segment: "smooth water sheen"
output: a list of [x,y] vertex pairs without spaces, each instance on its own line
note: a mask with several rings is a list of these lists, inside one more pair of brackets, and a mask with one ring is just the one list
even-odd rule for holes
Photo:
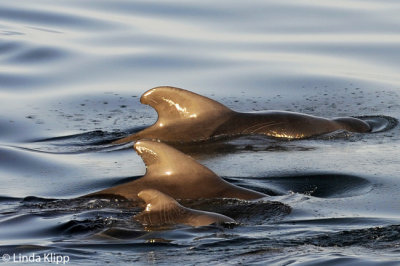
[[[43,256],[52,253],[68,257],[71,265],[104,264],[216,264],[325,265],[348,264],[355,265],[400,264],[400,139],[398,121],[400,114],[400,2],[391,0],[311,1],[151,1],[59,0],[19,1],[3,0],[0,5],[0,254],[0,260],[13,262],[13,256]],[[357,116],[374,124],[374,134],[352,134],[341,132],[310,139],[291,141],[255,136],[178,147],[230,182],[272,195],[269,200],[254,202],[234,200],[204,200],[181,203],[190,207],[221,213],[236,219],[240,224],[232,228],[211,226],[195,228],[181,226],[148,231],[131,218],[141,210],[124,200],[102,199],[81,199],[77,197],[140,177],[145,173],[144,163],[129,145],[109,145],[110,141],[144,128],[156,120],[156,111],[139,103],[140,94],[160,84],[181,87],[212,98],[237,111],[287,110],[328,117]]]

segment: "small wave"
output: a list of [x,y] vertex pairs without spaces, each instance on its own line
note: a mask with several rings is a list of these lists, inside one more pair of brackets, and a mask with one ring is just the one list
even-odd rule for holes
[[336,246],[343,247],[355,245],[359,245],[372,247],[377,248],[381,243],[385,248],[391,245],[394,247],[398,245],[398,241],[400,233],[400,225],[389,225],[391,226],[377,227],[367,228],[363,229],[347,230],[339,232],[333,233],[329,233],[306,239],[307,240],[302,241],[303,244],[310,244],[318,246],[322,246],[326,247],[331,246]]
[[372,128],[371,132],[374,133],[382,132],[391,130],[392,129],[398,125],[398,120],[394,118],[393,117],[380,115],[381,116],[364,116],[358,117],[358,118],[363,120],[368,123],[371,127]]
[[122,132],[118,131],[110,132],[98,130],[77,134],[47,138],[30,140],[23,145],[25,149],[48,153],[65,154],[70,154],[105,151],[112,151],[124,149],[128,147],[131,148],[131,144],[123,145],[111,145],[112,142],[126,135],[135,133],[143,129],[145,127],[139,127],[126,131],[128,132]]
[[20,198],[5,196],[0,196],[0,201],[1,203],[14,202],[18,202],[22,199]]
[[120,132],[108,132],[100,130],[93,131],[77,134],[41,139],[34,140],[31,142],[40,143],[53,143],[54,145],[65,146],[77,146],[96,145],[100,145],[109,143],[118,138],[123,134]]
[[99,18],[93,18],[80,16],[76,14],[66,12],[62,12],[54,10],[49,10],[27,9],[19,7],[4,7],[6,6],[0,8],[0,16],[3,20],[10,21],[15,21],[19,23],[28,23],[31,25],[39,24],[40,25],[51,25],[62,26],[75,27],[79,28],[84,27],[88,29],[93,28],[108,27],[115,26],[115,24],[103,20]]
[[331,228],[334,226],[338,227],[338,226],[351,228],[355,228],[387,225],[396,224],[399,222],[399,219],[388,219],[372,217],[331,217],[327,218],[320,218],[300,219],[296,219],[281,221],[277,222],[280,224],[289,224],[298,226],[300,225],[311,226],[322,226],[320,227],[330,226]]
[[190,208],[219,213],[235,219],[237,222],[247,224],[256,224],[267,223],[273,221],[280,220],[291,212],[291,207],[280,202],[274,201],[247,201],[235,199],[203,199],[199,200],[180,200],[181,204]]
[[7,61],[10,63],[16,63],[29,64],[27,63],[36,64],[42,64],[43,62],[47,62],[59,59],[62,57],[67,56],[67,52],[62,50],[48,47],[41,47],[37,48],[33,48],[22,51],[15,55],[8,58]]

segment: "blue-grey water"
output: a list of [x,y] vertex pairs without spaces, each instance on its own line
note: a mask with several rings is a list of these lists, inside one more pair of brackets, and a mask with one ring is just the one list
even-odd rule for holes
[[[206,265],[210,264],[311,265],[385,265],[400,264],[400,134],[396,121],[400,116],[400,2],[387,0],[313,1],[170,1],[2,0],[0,6],[0,219],[0,263],[16,264],[21,256],[39,256],[42,261],[28,264],[43,264],[43,255],[53,254],[67,257],[72,265],[107,264],[167,264]],[[247,137],[179,148],[230,182],[270,194],[273,202],[209,201],[194,203],[199,208],[223,213],[236,219],[241,224],[233,228],[207,227],[191,228],[182,226],[150,231],[131,219],[140,209],[130,207],[127,202],[104,199],[77,199],[77,197],[109,187],[127,179],[142,176],[145,172],[144,163],[130,146],[115,146],[107,144],[111,140],[138,130],[156,121],[156,111],[139,103],[140,94],[160,84],[181,87],[215,99],[237,111],[289,110],[327,117],[354,116],[375,120],[383,128],[372,134],[352,134],[341,132],[321,137],[297,141],[278,140],[261,137]]]

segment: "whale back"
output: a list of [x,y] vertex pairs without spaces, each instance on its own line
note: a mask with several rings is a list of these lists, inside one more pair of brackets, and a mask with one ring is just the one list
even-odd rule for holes
[[215,223],[219,224],[222,223],[235,223],[234,220],[226,216],[215,213],[200,211],[187,208],[184,207],[171,197],[159,191],[152,189],[147,189],[139,192],[138,197],[145,201],[146,205],[145,210],[134,217],[139,222],[146,226],[160,226],[180,224],[184,224],[194,226],[203,226]]
[[139,140],[134,146],[137,152],[142,158],[146,165],[147,170],[143,179],[150,188],[155,188],[162,192],[166,193],[176,199],[222,198],[255,199],[267,196],[261,193],[236,186],[229,183],[221,178],[212,171],[189,156],[164,143],[147,140]]
[[261,193],[236,186],[225,181],[208,168],[202,165],[189,156],[163,143],[149,140],[140,140],[135,143],[134,147],[137,152],[142,158],[146,166],[146,174],[142,177],[136,180],[100,191],[87,196],[100,195],[118,195],[134,201],[138,200],[137,193],[145,189],[155,189],[177,199],[225,198],[256,199],[267,196]]
[[146,138],[172,142],[196,142],[224,136],[230,137],[234,136],[258,134],[280,138],[296,139],[314,136],[341,130],[364,133],[372,131],[370,125],[363,120],[350,117],[329,119],[305,114],[283,111],[268,111],[261,113],[243,113],[235,112],[223,105],[208,98],[186,90],[172,87],[156,87],[143,94],[141,98],[142,103],[152,106],[158,112],[158,119],[155,124],[137,133],[113,142],[117,144]]
[[[246,189],[232,185],[225,181],[208,168],[202,165],[189,156],[179,151],[164,143],[146,140],[140,140],[133,145],[137,152],[142,158],[146,165],[146,173],[142,181],[147,187],[156,189],[171,196],[176,199],[190,199],[209,198],[234,197],[236,191],[240,192]],[[249,196],[254,196],[250,190]],[[239,193],[240,198],[244,197]]]

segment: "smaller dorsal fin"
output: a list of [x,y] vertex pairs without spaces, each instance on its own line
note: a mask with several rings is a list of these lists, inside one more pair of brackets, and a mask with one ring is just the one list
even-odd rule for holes
[[145,201],[146,205],[146,207],[145,211],[158,211],[165,210],[165,208],[169,208],[167,209],[174,208],[180,206],[176,201],[176,200],[169,196],[157,190],[153,189],[147,189],[143,190],[138,193],[138,197]]
[[144,211],[135,216],[136,220],[147,226],[159,226],[180,224],[184,224],[192,226],[203,226],[213,224],[229,223],[234,225],[235,221],[229,217],[216,213],[208,212],[187,208],[181,205],[173,198],[155,189],[146,189],[138,192],[138,197],[145,201],[146,207]]
[[151,89],[143,94],[140,100],[141,103],[149,105],[157,111],[158,115],[157,123],[159,124],[166,125],[170,123],[174,123],[175,120],[182,121],[182,119],[193,119],[197,120],[208,119],[215,114],[219,116],[224,114],[232,112],[230,109],[222,104],[204,96],[182,89],[173,87],[163,86],[165,87],[158,87]]

